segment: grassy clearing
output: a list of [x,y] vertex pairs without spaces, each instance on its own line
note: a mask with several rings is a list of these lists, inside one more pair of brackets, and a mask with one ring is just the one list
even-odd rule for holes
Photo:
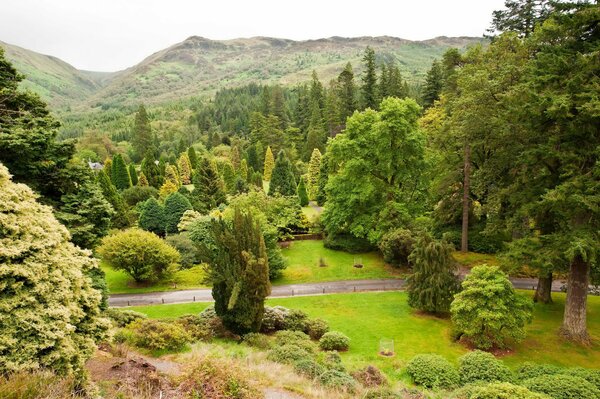
[[165,282],[161,282],[154,284],[142,284],[136,283],[125,271],[116,270],[106,264],[102,264],[101,266],[106,275],[106,281],[111,294],[126,294],[156,292],[176,290],[180,290],[207,287],[201,284],[204,276],[204,272],[201,266],[195,266],[189,269],[181,270],[176,273],[172,281]]
[[[282,277],[273,283],[278,285],[328,281],[387,278],[397,278],[402,276],[401,271],[386,265],[381,256],[378,252],[355,254],[332,250],[325,248],[322,240],[293,241],[289,248],[284,248],[283,253],[288,265],[284,271]],[[357,268],[353,267],[355,261],[362,260],[363,268]],[[320,262],[321,257],[327,266],[321,267]]]
[[[332,330],[344,332],[351,340],[350,350],[342,355],[348,365],[354,368],[373,363],[395,379],[407,379],[400,371],[414,355],[421,353],[439,353],[455,363],[459,356],[468,351],[465,347],[450,340],[450,321],[419,314],[408,307],[405,292],[383,292],[376,293],[336,294],[311,297],[283,298],[268,300],[269,306],[280,305],[304,310],[312,317],[319,317],[329,321]],[[514,346],[514,351],[503,356],[504,362],[513,367],[525,361],[531,361],[566,366],[599,367],[600,361],[600,297],[589,297],[588,308],[588,327],[595,344],[588,348],[575,345],[564,341],[556,335],[562,320],[565,294],[553,293],[555,303],[551,305],[535,305],[534,320],[527,328],[528,334],[525,341]],[[148,306],[132,308],[153,318],[176,317],[184,314],[197,313],[209,305],[205,303]],[[388,358],[378,355],[379,343],[382,338],[394,339],[395,357]]]
[[498,265],[498,261],[495,255],[491,254],[485,254],[473,252],[469,252],[463,253],[459,251],[455,251],[453,254],[454,259],[463,266],[470,268],[480,265],[485,264],[492,266]]

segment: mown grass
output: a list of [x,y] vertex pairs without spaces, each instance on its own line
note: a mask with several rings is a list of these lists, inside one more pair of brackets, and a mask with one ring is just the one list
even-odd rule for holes
[[[369,293],[335,294],[310,297],[282,298],[268,300],[268,306],[280,305],[304,310],[312,317],[319,317],[328,321],[332,330],[340,331],[349,336],[351,340],[350,350],[341,355],[349,366],[356,368],[369,364],[377,365],[393,378],[406,379],[401,370],[413,356],[420,353],[437,353],[454,362],[469,349],[450,340],[451,321],[421,314],[408,307],[405,292]],[[566,366],[599,367],[600,361],[600,297],[590,296],[588,302],[588,328],[594,343],[589,347],[580,346],[565,341],[556,334],[562,322],[565,294],[553,293],[554,304],[549,305],[535,304],[533,322],[527,326],[527,338],[521,343],[513,345],[513,350],[501,357],[510,366],[515,367],[522,362],[530,361]],[[206,303],[144,306],[132,308],[154,318],[177,317],[184,314],[197,313],[210,305]],[[395,356],[388,358],[379,355],[379,343],[382,338],[394,339]],[[532,295],[523,290],[522,295]]]
[[164,282],[160,282],[152,284],[142,284],[136,283],[125,271],[116,270],[105,264],[101,264],[102,270],[105,272],[107,285],[111,294],[129,294],[180,290],[207,287],[201,283],[204,276],[204,272],[201,266],[195,266],[189,269],[181,270],[176,273],[172,281]]
[[498,261],[495,255],[491,254],[486,254],[473,252],[469,252],[463,253],[459,251],[455,251],[453,254],[454,259],[460,264],[470,269],[471,268],[479,265],[486,264],[492,266],[498,265]]
[[[322,240],[293,241],[290,246],[281,250],[287,262],[287,267],[283,272],[283,276],[273,283],[277,285],[316,282],[344,280],[391,278],[397,278],[402,276],[401,271],[385,264],[381,255],[377,252],[358,254],[352,254],[325,248]],[[362,269],[354,267],[354,261],[363,263]],[[319,266],[321,258],[327,266]]]

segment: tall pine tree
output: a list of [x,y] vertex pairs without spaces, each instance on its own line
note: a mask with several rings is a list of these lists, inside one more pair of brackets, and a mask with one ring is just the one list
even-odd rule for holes
[[111,180],[115,187],[119,190],[124,190],[132,186],[132,184],[128,169],[121,155],[117,153],[113,158],[111,169]]
[[269,195],[272,196],[278,194],[285,196],[296,196],[296,183],[291,164],[284,151],[283,150],[279,152],[272,175],[269,188]]
[[364,68],[362,79],[363,84],[361,88],[362,96],[362,109],[369,108],[376,110],[378,107],[377,84],[375,52],[369,45],[365,51],[363,58]]
[[134,126],[132,134],[132,144],[136,161],[140,160],[144,157],[148,150],[150,150],[153,144],[153,139],[150,126],[149,118],[144,105],[141,104],[136,112]]
[[199,167],[195,171],[193,179],[194,189],[190,196],[193,208],[198,212],[205,213],[216,207],[220,204],[226,202],[226,198],[224,184],[212,162],[206,158],[202,158],[199,162]]
[[274,164],[274,157],[270,146],[268,146],[265,154],[264,167],[263,166],[264,174],[264,180],[269,181],[271,180]]

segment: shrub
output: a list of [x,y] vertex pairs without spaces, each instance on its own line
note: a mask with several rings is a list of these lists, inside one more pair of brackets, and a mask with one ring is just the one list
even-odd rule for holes
[[593,385],[600,391],[600,370],[596,369],[589,369],[578,367],[577,368],[563,369],[560,374],[564,374],[582,378],[589,382]]
[[190,335],[192,339],[197,340],[209,340],[212,336],[210,327],[206,320],[196,315],[190,315],[184,315],[177,318],[175,322],[183,328]]
[[314,360],[312,359],[303,359],[294,363],[294,368],[297,373],[305,376],[309,378],[316,378],[325,372],[325,368]]
[[328,323],[324,320],[319,318],[314,318],[316,319],[311,319],[307,320],[306,324],[306,328],[305,332],[313,339],[318,340],[326,333],[329,331],[329,327]]
[[443,357],[435,354],[420,354],[412,358],[407,365],[407,372],[413,380],[415,384],[424,386],[428,388],[440,388],[444,389],[451,388],[458,385],[460,380],[458,372],[454,366]]
[[321,349],[325,350],[346,351],[349,347],[349,343],[350,341],[348,337],[340,332],[332,331],[324,334],[319,341],[319,345]]
[[306,324],[308,319],[308,315],[304,312],[300,310],[296,309],[291,309],[285,317],[284,326],[286,330],[302,331],[306,331]]
[[526,388],[505,382],[496,382],[482,385],[475,384],[467,386],[457,391],[452,397],[456,399],[548,399],[547,396],[532,392]]
[[148,318],[145,314],[131,310],[119,310],[114,308],[110,308],[105,311],[105,315],[110,318],[117,327],[125,327],[131,323],[138,320]]
[[4,376],[0,374],[0,398],[7,399],[37,399],[41,398],[48,399],[61,399],[75,397],[72,392],[76,386],[76,380],[72,377],[60,376],[49,371],[37,371],[35,372],[17,372]]
[[326,369],[331,370],[346,371],[346,369],[342,362],[341,357],[338,352],[334,351],[327,351],[322,353],[322,363]]
[[140,214],[138,222],[139,227],[147,231],[152,232],[162,237],[165,235],[165,222],[166,224],[164,208],[155,198],[152,197],[139,205],[137,209],[140,209]]
[[522,381],[525,380],[544,375],[548,375],[557,374],[562,370],[560,367],[551,365],[542,364],[538,364],[531,362],[525,362],[518,368],[517,373],[517,378]]
[[252,347],[258,348],[264,350],[271,348],[271,343],[267,336],[259,333],[248,333],[243,336],[243,342]]
[[121,344],[125,343],[134,344],[134,334],[132,330],[125,328],[121,328],[114,334],[112,338],[112,342],[116,344]]
[[366,367],[353,373],[352,372],[352,376],[365,387],[375,387],[382,386],[387,384],[387,379],[383,373],[375,366],[370,365]]
[[495,358],[492,354],[477,350],[468,353],[459,358],[459,371],[461,383],[465,384],[477,382],[510,382],[512,379],[512,373],[501,361]]
[[213,337],[224,337],[229,333],[223,324],[221,319],[216,313],[214,306],[211,305],[203,310],[198,316],[204,321]]
[[179,252],[181,261],[181,269],[187,269],[197,264],[201,263],[200,251],[196,245],[192,242],[187,233],[182,233],[178,234],[170,235],[165,238],[166,242],[173,247]]
[[182,194],[178,192],[176,192],[166,196],[164,204],[165,226],[166,232],[169,234],[177,233],[180,220],[185,211],[193,209],[189,200]]
[[285,328],[285,319],[289,311],[288,309],[280,306],[272,307],[265,306],[265,309],[262,321],[261,328],[261,332],[267,333],[282,330]]
[[367,239],[355,237],[349,234],[341,234],[335,235],[329,234],[331,235],[327,235],[323,242],[325,247],[331,249],[344,251],[352,253],[359,253],[372,251],[374,247]]
[[409,264],[409,256],[412,252],[415,241],[411,231],[406,229],[399,228],[390,231],[382,236],[378,246],[383,255],[385,262],[397,267]]
[[276,333],[275,338],[275,345],[294,345],[299,347],[305,350],[310,353],[315,352],[315,345],[306,334],[300,331],[290,331],[284,330]]
[[413,396],[405,396],[399,393],[397,393],[388,388],[381,389],[373,389],[369,390],[363,395],[362,399],[401,399],[410,398]]
[[137,205],[138,203],[146,201],[150,198],[158,198],[158,191],[154,187],[148,186],[132,186],[121,193],[123,199],[129,206],[133,207]]
[[580,377],[565,375],[544,375],[524,381],[522,385],[526,387],[531,391],[545,394],[554,399],[596,399],[600,398],[600,391],[594,385]]
[[103,238],[101,246],[97,250],[102,259],[115,269],[125,271],[138,282],[162,280],[171,276],[177,268],[180,258],[178,251],[153,233],[133,228]]
[[327,387],[350,392],[354,392],[356,388],[356,381],[348,374],[344,372],[336,370],[328,370],[320,375],[318,379],[319,383]]
[[133,339],[134,344],[139,347],[152,350],[162,350],[166,349],[173,350],[177,350],[182,349],[185,345],[191,341],[191,337],[179,324],[148,319],[149,320],[139,320],[130,326],[134,334]]
[[483,265],[474,267],[462,283],[462,291],[456,295],[451,305],[452,321],[455,330],[471,341],[477,348],[488,349],[494,347],[505,347],[508,340],[521,341],[525,336],[525,324],[531,321],[532,304],[530,299],[517,294],[512,284],[506,275],[497,267]]
[[268,359],[279,363],[283,363],[292,364],[301,360],[311,359],[311,355],[304,349],[296,345],[286,344],[287,345],[276,346],[268,352]]

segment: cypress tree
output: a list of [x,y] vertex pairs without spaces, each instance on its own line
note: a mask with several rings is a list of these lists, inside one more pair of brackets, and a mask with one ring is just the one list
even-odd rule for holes
[[251,214],[244,214],[236,207],[231,226],[222,219],[212,221],[210,233],[215,247],[212,251],[206,251],[212,254],[209,264],[207,279],[213,284],[212,294],[215,300],[215,311],[221,318],[225,326],[235,333],[240,334],[259,331],[264,313],[264,302],[271,290],[269,279],[269,266],[264,238],[259,225],[253,218]]
[[109,178],[109,179],[111,178],[112,170],[112,159],[108,157],[105,160],[103,165],[103,169]]
[[162,178],[159,166],[155,163],[156,159],[155,155],[153,151],[147,151],[147,152],[141,164],[141,171],[145,176],[147,180],[149,185],[154,187],[158,189],[162,184]]
[[299,183],[297,187],[297,194],[299,201],[300,205],[303,207],[308,205],[309,203],[308,193],[307,192],[305,183],[303,177],[301,177]]
[[111,170],[111,180],[115,187],[119,190],[123,190],[129,188],[132,184],[127,167],[121,155],[117,153],[113,158]]
[[254,172],[252,179],[252,182],[254,185],[262,190],[263,188],[263,175],[259,172]]
[[431,313],[449,313],[451,303],[459,288],[459,281],[456,273],[456,264],[452,256],[453,246],[445,241],[436,241],[428,233],[419,237],[409,258],[410,262],[413,266],[413,274],[409,276],[407,289],[409,306]]
[[245,181],[249,180],[248,179],[248,174],[249,170],[248,169],[248,165],[246,159],[242,159],[239,170],[239,177]]
[[427,73],[425,83],[423,90],[423,104],[425,109],[432,106],[436,100],[439,100],[440,94],[442,90],[443,86],[443,69],[441,64],[436,60],[434,60],[431,67]]
[[186,185],[191,184],[192,167],[190,158],[187,152],[183,152],[180,156],[177,162],[179,173],[180,180],[182,184]]
[[174,184],[172,180],[165,180],[165,182],[161,187],[159,190],[159,195],[161,198],[165,198],[169,195],[178,191],[179,187],[178,186]]
[[123,200],[112,183],[104,169],[97,174],[98,183],[104,196],[114,209],[115,213],[112,220],[112,226],[118,228],[127,227],[130,223],[130,222],[126,206]]
[[274,164],[274,158],[270,146],[268,146],[265,154],[264,167],[263,166],[264,174],[264,180],[269,181],[271,180]]
[[322,207],[325,203],[327,198],[326,190],[326,186],[328,181],[328,165],[324,155],[321,159],[318,182],[318,188],[316,198],[317,204]]
[[191,167],[192,170],[196,169],[198,166],[198,158],[195,150],[193,146],[192,146],[188,148],[187,152]]
[[141,104],[135,116],[135,119],[132,137],[132,144],[136,160],[139,160],[143,158],[149,149],[150,150],[153,144],[153,140],[148,117],[146,110],[143,104]]
[[319,179],[321,164],[321,160],[322,156],[319,149],[315,148],[312,153],[310,159],[308,169],[308,177],[307,186],[309,198],[311,200],[315,200],[317,196],[319,189]]
[[140,228],[154,233],[164,238],[166,227],[166,221],[164,208],[155,198],[151,197],[141,205],[141,211],[138,223]]
[[377,84],[375,51],[367,45],[363,58],[364,68],[364,74],[362,78],[363,85],[361,86],[363,108],[370,108],[374,110],[378,109],[377,92]]
[[178,227],[177,227],[184,212],[193,208],[189,200],[182,194],[178,192],[176,192],[167,196],[164,203],[165,225],[166,234],[173,234],[178,232]]
[[147,179],[143,172],[141,172],[138,181],[138,186],[142,187],[146,187],[150,185],[149,184]]
[[236,176],[235,172],[234,167],[231,162],[225,161],[222,165],[222,177],[225,184],[226,189],[228,193],[234,193],[236,190]]
[[283,150],[279,152],[272,175],[270,184],[269,193],[272,196],[278,193],[284,196],[296,196],[296,183],[291,164],[284,151]]
[[247,151],[247,160],[248,166],[254,169],[254,171],[261,171],[262,167],[261,162],[258,155],[257,149],[255,145],[250,145]]
[[219,175],[214,165],[206,158],[201,158],[198,169],[195,171],[193,179],[194,189],[191,194],[191,201],[194,208],[197,212],[205,213],[221,204],[226,202],[226,197],[224,188],[224,184]]
[[278,118],[280,123],[279,125],[280,129],[285,130],[288,124],[287,115],[285,107],[285,100],[281,86],[275,86],[272,88],[271,99],[271,113]]
[[181,182],[179,178],[179,174],[177,170],[173,165],[167,164],[166,165],[164,175],[164,180],[165,184],[169,182],[170,183],[174,186],[175,186],[176,190],[175,191],[181,186]]
[[357,108],[356,97],[356,87],[354,81],[354,74],[352,69],[352,65],[348,63],[338,77],[338,89],[339,91],[338,96],[340,100],[340,116],[343,126],[345,126],[345,122],[348,117],[352,115]]
[[240,154],[238,146],[233,146],[231,150],[231,162],[236,173],[239,169],[240,165]]
[[132,186],[136,186],[138,183],[138,178],[134,163],[130,163],[128,167],[128,170],[131,181]]
[[303,159],[308,161],[315,147],[321,151],[324,151],[326,138],[326,132],[324,128],[320,110],[316,102],[311,102],[311,115],[310,122],[307,134],[307,140]]

